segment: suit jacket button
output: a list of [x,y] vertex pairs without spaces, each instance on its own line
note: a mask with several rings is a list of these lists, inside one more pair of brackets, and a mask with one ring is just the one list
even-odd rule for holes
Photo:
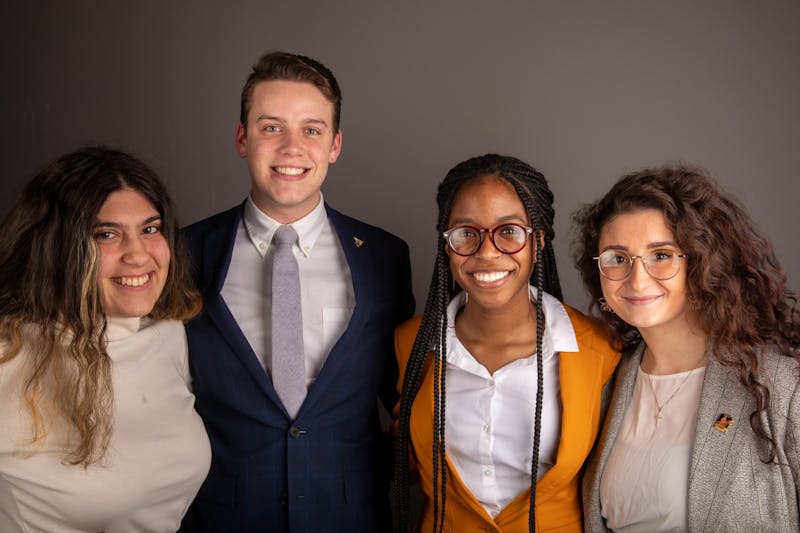
[[293,438],[299,438],[304,432],[301,430],[296,426],[292,426],[289,430],[289,435]]

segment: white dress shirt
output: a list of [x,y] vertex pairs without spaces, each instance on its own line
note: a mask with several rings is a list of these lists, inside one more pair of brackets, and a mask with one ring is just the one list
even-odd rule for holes
[[[530,485],[533,432],[537,387],[537,373],[536,354],[509,363],[492,374],[470,354],[456,336],[454,319],[459,308],[464,305],[465,297],[463,291],[450,302],[448,309],[446,407],[446,450],[449,458],[466,486],[493,518]],[[546,293],[542,297],[546,324],[542,342],[544,385],[538,471],[538,478],[547,472],[555,462],[560,435],[561,415],[558,351],[577,352],[578,346],[573,327],[564,307],[556,298]],[[530,287],[531,300],[536,300],[536,288]]]
[[[290,224],[298,235],[298,243],[293,248],[299,270],[307,384],[311,386],[316,379],[331,350],[346,329],[355,307],[355,299],[350,270],[337,236],[328,219],[321,193],[319,203],[308,215]],[[222,297],[267,373],[271,371],[271,274],[273,249],[271,242],[279,223],[259,210],[249,196],[245,203],[242,222],[237,231],[229,269],[222,290]]]

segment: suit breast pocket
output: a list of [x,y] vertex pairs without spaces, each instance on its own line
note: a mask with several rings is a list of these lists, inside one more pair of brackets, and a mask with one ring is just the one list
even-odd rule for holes
[[323,330],[324,344],[330,348],[334,345],[346,330],[353,312],[353,308],[347,307],[326,307],[322,309],[323,317]]

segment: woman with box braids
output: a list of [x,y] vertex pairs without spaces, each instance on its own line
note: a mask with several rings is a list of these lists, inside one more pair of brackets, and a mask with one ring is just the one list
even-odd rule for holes
[[[437,252],[432,281],[423,315],[399,326],[396,336],[401,398],[395,413],[397,420],[395,491],[401,532],[409,529],[409,475],[413,465],[420,476],[425,499],[419,530],[440,532],[456,526],[464,530],[473,525],[500,531],[535,531],[537,518],[541,526],[580,529],[581,517],[577,494],[577,476],[597,432],[601,390],[619,357],[589,320],[561,303],[562,296],[553,249],[553,195],[543,175],[519,159],[490,154],[461,162],[450,171],[438,188]],[[537,507],[537,480],[554,468],[560,471],[559,481],[546,486],[545,501]],[[565,446],[564,439],[570,439],[573,424],[585,438],[578,447]],[[582,390],[568,405],[562,394],[577,388]],[[581,364],[563,364],[565,356],[577,356],[580,351]]]

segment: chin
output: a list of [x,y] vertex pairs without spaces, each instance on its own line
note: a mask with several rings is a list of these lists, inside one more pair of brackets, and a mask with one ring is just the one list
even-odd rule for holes
[[110,310],[105,314],[111,318],[141,318],[147,316],[152,312],[154,305],[144,304],[142,305],[116,306],[106,307]]

